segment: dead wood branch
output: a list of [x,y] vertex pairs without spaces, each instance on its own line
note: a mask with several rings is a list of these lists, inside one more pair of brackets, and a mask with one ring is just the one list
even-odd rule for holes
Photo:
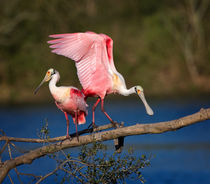
[[[62,136],[53,138],[45,139],[28,138],[27,138],[7,137],[9,136],[4,135],[2,136],[0,136],[0,141],[18,142],[22,142],[39,143],[46,143],[62,141],[66,139],[66,136]],[[110,122],[110,124],[103,125],[93,129],[94,128],[86,129],[82,130],[78,132],[78,135],[81,135],[86,133],[97,132],[108,129],[113,128],[113,126]],[[74,133],[69,136],[74,137],[76,136],[76,133]]]
[[[31,151],[15,158],[2,162],[0,166],[0,184],[7,175],[11,169],[23,164],[30,164],[34,160],[38,158],[42,157],[48,154],[57,152],[64,149],[75,147],[91,143],[95,141],[101,141],[112,140],[121,137],[129,136],[133,135],[150,134],[157,134],[169,131],[173,131],[190,125],[192,124],[210,119],[210,108],[206,109],[202,109],[198,112],[188,116],[178,119],[170,121],[148,124],[138,124],[131,126],[127,127],[123,127],[111,130],[100,132],[93,133],[88,135],[84,135],[79,137],[79,143],[76,137],[71,140],[72,141],[66,140],[61,143],[59,142],[52,144],[46,145]],[[0,140],[13,141],[18,140],[18,138],[9,138],[8,136],[6,140],[3,136]],[[106,128],[111,126],[109,125],[105,125]],[[32,139],[28,139],[29,143]],[[57,138],[52,138],[55,139]],[[23,141],[26,142],[28,141]]]

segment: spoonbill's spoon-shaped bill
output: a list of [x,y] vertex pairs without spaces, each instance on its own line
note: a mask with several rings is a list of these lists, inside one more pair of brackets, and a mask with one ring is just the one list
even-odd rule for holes
[[53,74],[53,69],[52,71],[49,69],[46,74],[44,78],[36,89],[35,89],[34,93],[35,95],[43,84],[44,82],[48,82],[51,78],[51,74],[52,76],[51,71]]
[[143,88],[139,86],[138,85],[135,89],[136,92],[142,101],[145,107],[146,111],[148,115],[153,115],[154,113],[150,106],[148,104],[146,100],[144,95]]

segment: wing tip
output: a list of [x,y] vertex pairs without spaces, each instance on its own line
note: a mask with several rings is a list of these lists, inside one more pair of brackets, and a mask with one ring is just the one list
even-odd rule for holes
[[46,42],[49,44],[54,44],[54,40],[50,40]]
[[62,38],[75,35],[75,34],[79,34],[77,33],[63,33],[61,34],[52,34],[48,36],[51,38]]
[[60,55],[59,50],[58,49],[55,49],[51,50],[51,52],[56,54],[59,55]]
[[51,38],[58,38],[65,37],[63,36],[69,33],[65,33],[63,34],[53,34],[48,36]]

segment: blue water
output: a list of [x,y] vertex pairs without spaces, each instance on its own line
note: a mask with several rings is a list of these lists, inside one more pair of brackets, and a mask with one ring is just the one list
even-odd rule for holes
[[[124,151],[131,146],[135,149],[134,155],[138,156],[145,154],[151,157],[151,166],[142,170],[144,177],[148,183],[159,184],[187,183],[194,184],[206,184],[210,183],[210,120],[204,122],[195,124],[176,131],[159,134],[131,136],[126,138]],[[186,99],[158,99],[160,100],[149,99],[149,103],[155,112],[154,116],[148,116],[145,112],[144,108],[141,102],[138,98],[131,99],[125,98],[117,101],[107,97],[105,105],[105,109],[114,120],[125,122],[125,126],[133,125],[137,123],[151,123],[163,121],[167,121],[182,117],[197,112],[202,108],[206,108],[210,107],[210,98],[194,99],[196,98]],[[50,132],[50,137],[65,135],[66,131],[66,127],[65,118],[62,112],[58,110],[54,104],[47,105],[35,106],[29,106],[0,107],[0,127],[8,136],[19,137],[37,138],[37,133],[47,120]],[[56,162],[45,157],[34,161],[31,165],[17,167],[19,171],[38,174],[46,173],[52,170],[56,167]],[[97,108],[96,117],[96,124],[100,125],[108,123],[106,118]],[[31,149],[39,146],[35,144],[23,144],[18,145],[24,150]],[[43,183],[53,183],[55,178],[51,177]],[[110,146],[110,151],[114,150],[112,141],[105,142]],[[14,172],[9,173],[15,181],[19,183]],[[91,112],[89,109],[89,114],[87,118],[88,124],[91,122]],[[78,126],[79,130],[87,128],[87,124]],[[70,126],[70,131],[74,132],[75,128],[71,121]],[[27,177],[21,176],[22,180],[27,183]],[[77,149],[71,149],[70,152],[77,153]],[[3,160],[9,157],[5,154],[3,154]],[[3,183],[10,183],[7,177]],[[128,181],[128,183],[138,183],[134,181]],[[91,107],[92,101],[89,102]]]

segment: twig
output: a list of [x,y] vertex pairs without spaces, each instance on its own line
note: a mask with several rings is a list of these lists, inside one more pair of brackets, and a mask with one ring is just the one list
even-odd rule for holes
[[[6,136],[6,133],[1,129],[0,128],[0,132],[2,132],[3,136]],[[1,134],[0,137],[2,136]]]
[[[21,184],[23,184],[19,175],[19,173],[16,167],[14,169],[17,175],[18,179]],[[12,156],[10,144],[8,144],[8,150],[11,161],[13,158]]]
[[15,150],[23,154],[28,152],[29,151],[24,151],[17,147],[14,143],[10,142],[9,144],[14,147]]
[[56,169],[42,177],[35,183],[38,184],[44,180],[48,177],[54,174],[59,168],[58,166]]
[[8,144],[8,141],[6,141],[6,142],[0,151],[0,155],[3,153]]
[[8,175],[9,179],[11,183],[11,184],[15,184],[14,183],[9,173]]
[[82,183],[82,179],[81,179],[75,175],[75,174],[70,171],[63,168],[60,169],[67,173],[69,173],[69,174],[74,176],[76,178]]
[[41,178],[41,176],[38,176],[34,174],[28,173],[23,173],[18,171],[19,175],[24,175],[30,177],[37,178]]

